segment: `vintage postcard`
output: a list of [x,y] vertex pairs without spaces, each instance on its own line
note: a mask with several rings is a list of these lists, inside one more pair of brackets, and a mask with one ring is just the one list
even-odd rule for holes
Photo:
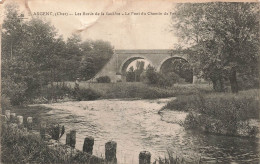
[[1,103],[1,163],[44,163],[129,164],[175,164],[198,163],[259,163],[259,129],[259,23],[260,6],[258,1],[204,1],[142,0],[0,0]]

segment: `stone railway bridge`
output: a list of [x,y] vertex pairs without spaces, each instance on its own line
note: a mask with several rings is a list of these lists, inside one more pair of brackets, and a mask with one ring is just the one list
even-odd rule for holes
[[102,76],[108,76],[111,78],[111,82],[116,82],[119,80],[126,81],[126,74],[127,68],[132,61],[139,59],[143,59],[149,62],[149,64],[156,68],[156,69],[159,73],[163,64],[168,60],[174,58],[179,58],[183,59],[187,61],[187,54],[181,53],[183,52],[167,49],[154,49],[152,50],[115,50],[114,54],[109,61],[102,69],[94,78],[94,80],[99,77]]

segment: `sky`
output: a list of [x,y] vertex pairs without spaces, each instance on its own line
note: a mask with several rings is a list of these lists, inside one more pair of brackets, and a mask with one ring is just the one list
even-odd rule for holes
[[[111,42],[115,49],[171,49],[178,41],[171,30],[171,15],[164,15],[165,11],[169,14],[174,8],[174,3],[166,0],[157,1],[149,0],[141,0],[139,1],[133,0],[75,0],[71,1],[67,0],[59,1],[61,0],[28,0],[26,5],[26,1],[20,1],[21,10],[25,12],[30,11],[33,15],[33,17],[40,17],[47,20],[50,20],[53,25],[58,29],[59,34],[66,38],[72,34],[75,33],[81,34],[83,40],[91,39],[92,40],[103,40]],[[39,15],[39,12],[52,12],[52,15]],[[153,13],[158,14],[160,11],[163,15],[147,15]],[[116,12],[121,14],[119,15],[110,15]],[[105,15],[96,15],[95,13],[101,14],[102,11]],[[86,15],[86,13],[93,13],[93,15]],[[142,13],[146,13],[146,15],[141,15]]]

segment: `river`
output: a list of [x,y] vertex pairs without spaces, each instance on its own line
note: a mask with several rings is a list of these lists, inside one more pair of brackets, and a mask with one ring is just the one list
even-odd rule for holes
[[[117,155],[118,163],[123,164],[133,164],[138,163],[138,156],[140,151],[146,150],[151,152],[153,161],[158,158],[167,156],[168,151],[175,155],[184,157],[188,160],[199,159],[208,163],[210,162],[214,163],[218,162],[223,163],[258,163],[259,159],[259,152],[258,147],[259,143],[257,139],[253,139],[237,137],[220,136],[198,133],[191,131],[187,131],[181,126],[174,122],[169,122],[167,116],[176,119],[176,123],[184,120],[186,113],[178,112],[173,112],[169,113],[165,112],[159,116],[158,111],[171,99],[143,100],[116,100],[111,100],[82,101],[74,102],[67,102],[41,105],[52,109],[43,117],[47,120],[55,120],[59,123],[65,126],[67,132],[73,129],[77,130],[77,137],[76,148],[82,150],[83,143],[86,136],[92,136],[95,140],[93,154],[104,158],[104,146],[106,142],[112,140],[117,142]],[[65,135],[61,138],[61,142],[65,142]]]

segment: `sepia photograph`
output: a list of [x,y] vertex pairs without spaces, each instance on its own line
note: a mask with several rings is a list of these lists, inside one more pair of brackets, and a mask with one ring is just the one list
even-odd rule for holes
[[156,164],[256,164],[260,163],[260,132],[259,75],[260,39],[259,35],[260,25],[260,2],[256,0],[246,1],[232,1],[152,0],[5,0],[0,0],[0,45],[1,67],[1,117],[0,136],[1,140],[0,163],[7,164]]

